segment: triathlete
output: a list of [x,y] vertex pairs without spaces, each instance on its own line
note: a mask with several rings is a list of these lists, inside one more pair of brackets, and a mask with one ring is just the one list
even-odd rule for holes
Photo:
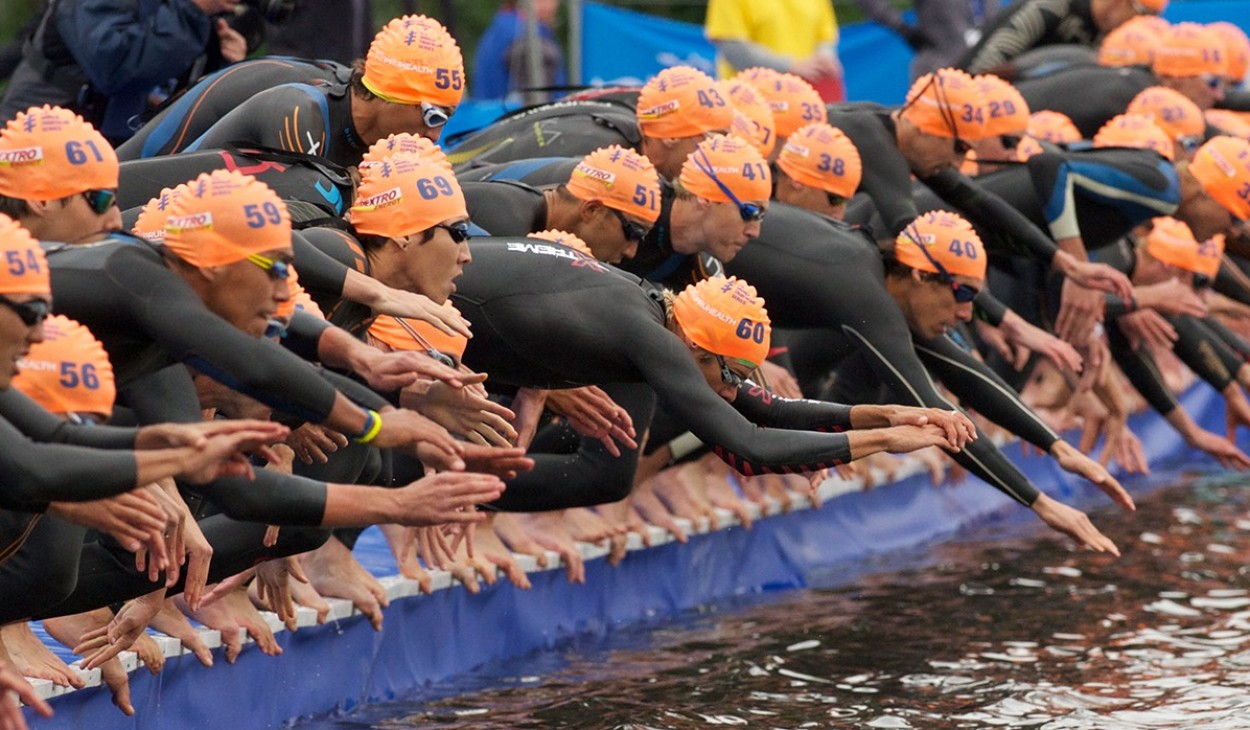
[[1023,0],[997,14],[983,30],[979,40],[956,65],[972,73],[994,72],[996,67],[1005,65],[1023,52],[1042,46],[1058,44],[1077,44],[1092,47],[1100,37],[1137,15],[1162,13],[1168,0]]
[[460,48],[440,23],[423,16],[406,16],[392,20],[375,38],[364,64],[355,68],[347,85],[316,86],[289,84],[263,91],[243,100],[183,149],[190,151],[224,148],[232,144],[255,145],[323,157],[346,168],[358,164],[369,145],[393,133],[410,132],[436,140],[464,94],[465,82]]
[[[918,78],[899,110],[832,107],[828,123],[842,130],[856,146],[862,158],[873,162],[865,167],[860,188],[880,211],[882,222],[873,232],[879,240],[891,240],[919,213],[911,182],[911,172],[939,197],[947,201],[974,223],[1000,231],[1024,250],[1065,276],[1065,307],[1078,307],[1082,301],[1102,301],[1099,293],[1085,287],[1094,286],[1127,296],[1129,285],[1123,275],[1106,266],[1090,263],[1079,238],[1069,238],[1057,243],[986,186],[968,178],[956,168],[974,141],[986,137],[986,120],[993,112],[977,82],[962,72],[946,69]],[[967,203],[975,198],[976,206]]]
[[714,80],[696,69],[684,65],[665,69],[647,82],[638,93],[636,111],[617,102],[560,102],[535,108],[504,119],[479,132],[460,140],[449,153],[449,159],[460,169],[477,165],[545,157],[581,157],[597,149],[613,145],[632,149],[648,157],[664,179],[676,178],[687,156],[709,132],[727,132],[733,124],[734,110]]
[[656,169],[648,159],[631,150],[614,146],[597,150],[582,158],[565,183],[537,188],[513,181],[488,181],[463,183],[464,194],[472,224],[489,235],[523,236],[549,229],[561,230],[572,234],[588,245],[598,260],[615,264],[632,257],[660,215],[661,188]]
[[801,127],[788,136],[773,165],[773,185],[772,200],[840,220],[844,216],[848,200],[854,196],[862,178],[862,160],[854,144],[839,130],[824,123],[812,123]]
[[275,57],[266,57],[241,62],[204,77],[176,98],[171,100],[128,140],[118,147],[118,156],[122,161],[142,159],[181,152],[214,124],[240,104],[261,92],[286,84],[317,86],[345,87],[350,84],[352,69],[331,61]]
[[1113,356],[1130,381],[1152,407],[1179,433],[1189,446],[1207,452],[1227,468],[1250,469],[1250,459],[1232,441],[1232,425],[1228,439],[1199,427],[1179,403],[1162,378],[1150,350],[1131,339],[1128,332],[1120,327],[1125,315],[1148,307],[1166,314],[1179,335],[1172,349],[1186,364],[1224,397],[1230,424],[1245,424],[1250,416],[1250,406],[1241,390],[1239,370],[1246,367],[1245,361],[1229,344],[1247,348],[1244,342],[1221,327],[1209,328],[1206,321],[1184,315],[1183,298],[1170,286],[1192,286],[1196,278],[1213,279],[1220,265],[1221,247],[1217,241],[1198,242],[1185,224],[1171,218],[1157,218],[1142,244],[1135,248],[1128,240],[1104,251],[1100,257],[1130,275],[1142,297],[1130,303],[1109,302],[1108,339]]
[[1018,82],[1017,86],[1032,110],[1054,110],[1068,115],[1086,138],[1091,138],[1111,117],[1124,112],[1131,101],[1146,88],[1162,85],[1180,92],[1205,111],[1223,99],[1226,68],[1222,51],[1224,42],[1215,31],[1195,23],[1182,23],[1171,27],[1163,35],[1153,55],[1150,69],[1135,67],[1078,67],[1043,78]]

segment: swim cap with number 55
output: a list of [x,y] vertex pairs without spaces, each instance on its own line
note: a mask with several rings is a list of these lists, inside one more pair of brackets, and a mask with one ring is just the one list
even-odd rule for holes
[[415,105],[425,102],[439,106],[452,107],[459,105],[466,86],[462,54],[456,41],[438,21],[419,15],[396,17],[377,34],[371,44],[366,58],[362,84],[380,98],[395,103]]
[[118,159],[111,145],[87,122],[69,110],[46,105],[21,112],[0,131],[0,195],[26,200],[48,201],[64,198],[90,190],[106,189],[114,190],[118,187],[119,171]]

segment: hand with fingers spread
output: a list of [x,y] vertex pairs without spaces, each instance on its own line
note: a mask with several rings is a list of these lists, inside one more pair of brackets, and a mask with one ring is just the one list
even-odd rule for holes
[[1127,300],[1133,295],[1133,289],[1131,282],[1126,274],[1105,263],[1096,263],[1083,260],[1068,252],[1059,251],[1052,260],[1052,266],[1070,280],[1084,288],[1110,293]]
[[1078,346],[1084,343],[1092,336],[1095,326],[1103,320],[1106,302],[1102,291],[1085,287],[1072,278],[1068,278],[1063,281],[1061,292],[1061,303],[1055,326],[1056,334],[1065,341]]
[[1138,307],[1153,309],[1165,314],[1201,317],[1208,315],[1208,307],[1192,286],[1177,279],[1173,278],[1162,282],[1146,286],[1135,287],[1133,294]]
[[381,392],[393,391],[411,386],[423,379],[433,379],[458,390],[465,386],[464,376],[459,370],[440,362],[424,352],[401,350],[386,352],[372,347],[368,357],[357,362],[353,368],[371,388]]
[[1224,468],[1240,471],[1250,470],[1250,458],[1233,443],[1226,438],[1197,427],[1194,432],[1187,439],[1190,446],[1205,452],[1217,460]]
[[188,447],[203,448],[210,438],[217,435],[246,431],[254,432],[260,435],[267,433],[274,440],[269,443],[274,443],[284,437],[288,431],[287,427],[265,420],[242,419],[210,420],[192,423],[163,423],[144,426],[139,429],[136,435],[135,446],[136,450],[144,450]]
[[1082,477],[1092,482],[1114,502],[1129,511],[1135,511],[1135,506],[1131,497],[1122,486],[1106,469],[1103,465],[1091,459],[1060,438],[1050,449],[1050,454],[1064,470]]
[[479,521],[485,517],[474,508],[479,505],[495,501],[503,494],[504,483],[495,476],[470,472],[460,473],[443,472],[424,477],[402,488],[391,490],[394,510],[391,521],[399,524],[418,527],[440,525],[446,523],[469,523]]
[[[515,442],[518,434],[510,423],[516,416],[511,410],[482,396],[467,388],[454,388],[438,382],[424,381],[401,392],[401,402],[405,407],[417,410],[457,435],[461,436],[478,445],[488,446],[511,447]],[[486,376],[482,374],[473,376],[473,382],[483,382]]]
[[379,448],[397,448],[414,455],[428,466],[443,471],[460,471],[465,468],[462,458],[463,444],[455,440],[445,428],[415,411],[407,409],[386,409],[378,413],[381,423],[380,430],[370,443]]
[[314,423],[305,423],[293,430],[284,443],[303,464],[328,463],[330,454],[348,446],[348,437],[337,431]]
[[167,523],[167,515],[163,505],[149,492],[142,490],[133,490],[107,499],[76,503],[55,502],[50,505],[48,513],[70,522],[92,528],[113,536],[125,550],[136,553],[145,549],[162,554],[166,552],[165,534]]
[[130,648],[145,630],[152,619],[161,609],[165,596],[164,587],[149,594],[126,602],[109,623],[105,626],[81,637],[80,643],[73,648],[74,653],[83,657],[83,669],[98,668],[103,662],[116,656],[122,651]]
[[549,391],[546,402],[548,409],[567,418],[571,427],[583,435],[601,440],[608,452],[617,457],[621,455],[617,442],[632,450],[637,450],[636,432],[629,413],[613,401],[609,395],[597,387],[590,386],[580,388]]
[[[1009,310],[1000,327],[1005,343],[1011,348],[1006,358],[1017,371],[1021,371],[1029,361],[1031,354],[1035,353],[1053,362],[1060,370],[1075,373],[1080,372],[1083,366],[1083,360],[1075,348],[1068,342],[1028,322],[1014,312]],[[983,330],[978,326],[978,333]]]
[[1137,311],[1122,315],[1116,319],[1116,325],[1128,340],[1132,348],[1136,350],[1144,346],[1157,349],[1170,350],[1178,338],[1178,334],[1174,326],[1158,312],[1153,309],[1142,309]]
[[190,450],[184,461],[180,475],[187,481],[194,484],[202,484],[227,476],[253,477],[252,467],[246,457],[247,453],[256,453],[263,456],[268,460],[276,458],[266,446],[280,442],[288,436],[290,430],[285,427],[272,428],[267,424],[262,428],[242,428],[224,429],[212,433],[201,448]]
[[1120,553],[1115,544],[1095,527],[1085,513],[1063,504],[1041,493],[1032,506],[1036,514],[1051,528],[1072,538],[1080,545],[1096,552],[1107,553],[1119,557]]
[[285,625],[288,631],[296,631],[297,610],[291,587],[292,582],[309,583],[296,557],[284,557],[265,561],[255,567],[255,578],[249,593],[254,602],[276,614]]

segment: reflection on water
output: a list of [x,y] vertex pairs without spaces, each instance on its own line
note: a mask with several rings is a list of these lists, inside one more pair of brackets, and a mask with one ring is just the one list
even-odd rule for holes
[[1233,480],[1209,481],[1153,493],[1132,517],[1103,510],[1096,519],[1126,554],[1119,561],[1074,551],[1060,541],[1037,533],[1028,540],[962,543],[933,548],[921,567],[863,576],[851,588],[788,592],[752,606],[708,613],[656,629],[633,631],[589,647],[577,646],[497,667],[486,676],[431,689],[427,697],[446,695],[452,687],[469,691],[452,697],[365,709],[365,713],[320,727],[601,728],[696,728],[739,725],[763,728],[1193,728],[1250,728],[1250,589],[1245,566],[1250,546],[1250,491]]

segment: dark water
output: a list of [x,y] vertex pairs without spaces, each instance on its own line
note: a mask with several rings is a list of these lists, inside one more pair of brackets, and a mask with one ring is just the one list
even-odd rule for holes
[[1074,551],[1062,541],[1035,530],[1025,539],[988,535],[934,548],[907,568],[863,575],[851,588],[791,592],[758,600],[754,605],[718,608],[658,627],[625,630],[610,637],[489,668],[477,676],[434,687],[412,702],[366,708],[351,717],[317,723],[316,727],[597,728],[697,728],[738,725],[762,728],[1216,728],[1250,728],[1250,485],[1243,479],[1209,479],[1155,492],[1144,499],[1134,517],[1103,510],[1095,518],[1126,554],[1119,561]]

